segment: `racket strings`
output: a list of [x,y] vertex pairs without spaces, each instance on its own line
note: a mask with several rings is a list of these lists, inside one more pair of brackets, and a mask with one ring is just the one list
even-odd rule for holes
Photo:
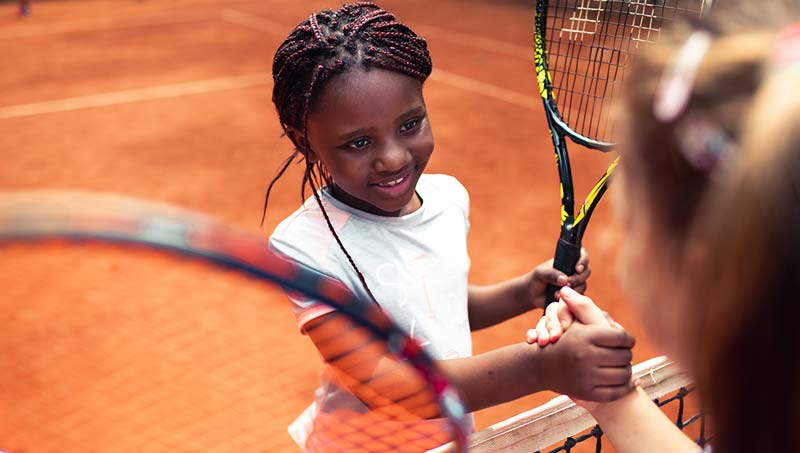
[[619,94],[624,77],[624,68],[629,57],[656,39],[665,25],[687,15],[699,15],[702,2],[686,0],[558,0],[548,3],[546,39],[549,69],[554,97],[561,117],[573,130],[582,136],[605,142],[613,142],[613,127],[610,116],[610,108]]
[[[351,451],[424,451],[454,439],[463,448],[469,423],[459,396],[420,345],[397,327],[373,304],[355,299],[344,287],[314,270],[292,264],[269,253],[263,239],[244,233],[201,215],[150,202],[108,194],[38,191],[6,194],[0,197],[0,281],[5,297],[0,297],[0,368],[0,447],[1,451],[71,452],[192,451],[236,452],[297,450],[285,428],[307,407],[316,408],[307,442],[306,451],[346,450]],[[269,283],[279,284],[301,299],[324,301],[338,310],[323,332],[317,329],[318,349],[298,333],[287,298],[278,289],[263,286]],[[326,385],[317,389],[322,371]],[[316,406],[307,406],[316,394]],[[325,366],[318,356],[329,358]]]
[[312,345],[297,333],[285,297],[276,290],[265,292],[262,283],[199,261],[169,257],[145,248],[131,249],[105,245],[52,242],[3,246],[0,283],[8,290],[0,303],[3,332],[0,336],[0,362],[4,371],[0,381],[0,417],[9,422],[0,427],[0,450],[41,452],[100,451],[109,453],[187,451],[247,452],[297,450],[285,429],[311,401],[321,373],[339,389],[333,394],[347,402],[339,407],[327,406],[316,422],[310,443],[346,448],[393,452],[405,447],[421,452],[454,439],[452,429],[444,416],[435,391],[413,364],[394,355],[386,339],[346,316],[338,316],[332,328],[336,333],[320,347],[332,357],[324,368]]

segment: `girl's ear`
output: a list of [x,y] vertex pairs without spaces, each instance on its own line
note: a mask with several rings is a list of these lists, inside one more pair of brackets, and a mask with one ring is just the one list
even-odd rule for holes
[[309,163],[314,163],[318,160],[317,157],[311,148],[305,137],[305,134],[299,130],[290,126],[286,127],[286,134],[292,142],[294,146],[305,158]]

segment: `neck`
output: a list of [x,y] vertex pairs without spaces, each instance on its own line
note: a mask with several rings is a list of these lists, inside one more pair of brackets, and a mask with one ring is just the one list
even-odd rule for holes
[[343,190],[333,182],[330,186],[330,192],[333,197],[351,207],[376,215],[388,217],[397,217],[405,215],[415,211],[422,206],[422,199],[415,190],[414,195],[409,203],[401,209],[396,211],[385,211],[375,206],[353,196]]

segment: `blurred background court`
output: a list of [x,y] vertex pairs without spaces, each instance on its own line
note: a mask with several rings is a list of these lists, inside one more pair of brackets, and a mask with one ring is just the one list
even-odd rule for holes
[[[275,49],[293,27],[315,9],[340,6],[341,1],[258,0],[254,1],[193,0],[65,0],[33,2],[31,16],[17,17],[16,2],[0,2],[0,190],[49,188],[108,191],[173,203],[201,211],[266,238],[274,226],[300,204],[300,170],[293,167],[275,187],[263,229],[259,225],[265,188],[292,148],[281,132],[271,100],[271,62]],[[532,56],[533,2],[461,0],[385,0],[378,3],[428,40],[435,69],[424,90],[437,144],[427,172],[455,175],[471,194],[471,283],[489,283],[528,271],[535,264],[551,256],[558,233],[558,183],[550,141],[534,75]],[[266,320],[265,330],[286,332],[267,339],[275,351],[290,350],[296,353],[274,355],[284,361],[273,366],[290,380],[304,382],[308,392],[276,393],[269,402],[285,411],[284,419],[263,421],[286,437],[273,448],[292,449],[285,427],[311,400],[319,361],[313,346],[297,332],[279,289],[231,291],[253,305],[262,301],[286,308],[285,315]],[[657,355],[618,289],[614,273],[618,235],[608,198],[598,209],[584,241],[593,259],[589,293],[637,337],[635,362]],[[540,316],[532,313],[475,335],[475,353],[524,339],[525,332]],[[572,161],[581,200],[608,162],[610,156],[574,150]],[[550,400],[553,394],[540,394],[477,413],[478,429]],[[18,272],[0,282],[7,297],[12,287],[33,290],[49,277]],[[163,300],[184,298],[187,282],[159,288]],[[99,274],[89,269],[80,273],[88,285],[95,284]],[[69,300],[49,291],[54,303],[69,304]],[[3,266],[15,267],[7,254]],[[126,285],[109,277],[115,286]]]

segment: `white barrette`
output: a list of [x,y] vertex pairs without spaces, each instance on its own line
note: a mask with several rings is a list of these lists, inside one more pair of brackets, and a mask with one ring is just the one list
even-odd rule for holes
[[666,70],[662,77],[654,99],[653,111],[656,119],[664,123],[673,121],[683,112],[688,103],[697,71],[711,44],[712,38],[710,32],[703,30],[697,30],[690,35],[681,50],[674,65]]

